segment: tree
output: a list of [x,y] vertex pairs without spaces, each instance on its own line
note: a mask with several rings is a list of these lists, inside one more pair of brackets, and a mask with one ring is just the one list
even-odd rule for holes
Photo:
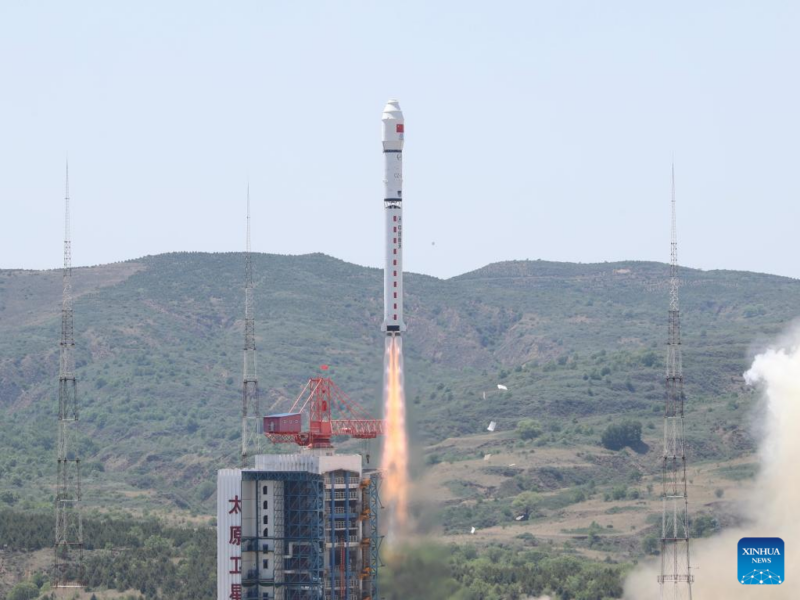
[[541,496],[535,492],[529,491],[525,491],[516,496],[512,503],[512,507],[517,510],[528,514],[534,511],[541,501]]
[[653,351],[649,351],[642,356],[642,364],[647,367],[652,367],[657,364],[658,359],[658,355]]
[[694,518],[691,523],[691,534],[692,538],[697,538],[708,537],[715,533],[718,529],[719,525],[716,519],[709,515],[703,515],[701,514]]
[[660,546],[660,542],[659,538],[655,535],[651,535],[646,536],[643,540],[642,545],[643,550],[646,554],[653,555],[658,554]]
[[31,576],[31,582],[35,584],[40,590],[48,580],[47,576],[41,571],[38,571]]
[[516,428],[517,433],[521,439],[526,440],[534,439],[542,434],[542,427],[540,423],[533,419],[524,419],[519,421]]
[[409,598],[454,598],[464,588],[453,578],[448,556],[451,550],[442,546],[425,545],[412,548],[399,548],[381,575],[386,577],[386,588],[390,592],[380,594],[388,600],[403,600]]
[[7,597],[7,600],[33,600],[39,596],[39,588],[33,583],[29,582],[25,582],[17,585],[10,591]]
[[612,489],[611,496],[615,501],[622,500],[626,498],[628,494],[627,486],[623,485],[617,486]]
[[642,424],[638,421],[634,421],[626,420],[621,423],[609,425],[602,435],[601,441],[604,447],[611,450],[619,450],[627,446],[632,447],[641,443]]

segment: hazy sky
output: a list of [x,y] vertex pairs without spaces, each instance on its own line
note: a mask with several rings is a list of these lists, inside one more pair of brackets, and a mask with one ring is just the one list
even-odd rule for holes
[[323,252],[361,265],[382,264],[382,164],[379,117],[387,98],[399,97],[406,116],[405,179],[405,248],[407,270],[449,277],[499,260],[533,258],[587,262],[623,259],[667,260],[669,256],[669,173],[672,154],[676,161],[682,263],[695,267],[745,269],[800,277],[798,226],[800,218],[800,2],[502,2],[176,2],[8,2],[0,4],[0,267],[53,268],[61,263],[64,157],[69,152],[72,179],[74,260],[83,266],[178,250],[240,251],[244,244],[245,189],[249,177],[253,206],[253,246],[256,251],[291,254]]

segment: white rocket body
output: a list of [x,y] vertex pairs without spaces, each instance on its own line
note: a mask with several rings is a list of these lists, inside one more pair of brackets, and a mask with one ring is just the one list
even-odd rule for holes
[[382,330],[391,336],[406,330],[403,314],[403,289],[402,238],[403,232],[402,209],[402,155],[404,140],[404,119],[398,100],[389,100],[383,112],[382,120],[383,128],[383,148],[385,168],[384,183],[385,243],[384,304],[384,318]]

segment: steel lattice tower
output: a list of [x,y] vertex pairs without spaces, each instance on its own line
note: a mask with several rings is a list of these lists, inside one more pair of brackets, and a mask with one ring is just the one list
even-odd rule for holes
[[662,599],[677,600],[692,599],[692,577],[690,563],[690,545],[684,414],[684,404],[685,400],[681,345],[677,240],[674,163],[672,169],[670,295],[668,327],[668,345],[666,371],[666,390],[664,432],[664,448],[662,460],[662,531],[660,543],[661,557],[661,573],[658,579]]
[[249,457],[257,454],[260,447],[261,436],[258,431],[258,420],[261,415],[259,404],[258,381],[257,377],[253,285],[253,270],[251,250],[250,197],[249,184],[247,190],[247,218],[245,268],[245,325],[243,366],[242,409],[242,434],[241,465],[243,469],[248,467]]
[[59,394],[57,456],[57,486],[55,499],[54,587],[79,587],[83,577],[83,533],[81,507],[81,492],[80,461],[77,444],[78,406],[75,369],[73,308],[71,278],[72,272],[70,218],[69,173],[68,162],[66,168],[65,224],[62,309],[60,351]]

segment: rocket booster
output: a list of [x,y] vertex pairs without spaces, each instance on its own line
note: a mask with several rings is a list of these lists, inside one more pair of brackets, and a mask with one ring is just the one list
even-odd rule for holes
[[383,127],[383,134],[382,138],[385,170],[384,181],[385,244],[384,301],[384,318],[382,329],[388,335],[393,335],[406,330],[403,314],[403,294],[402,237],[403,233],[402,212],[402,155],[404,140],[404,120],[402,111],[397,100],[389,100],[383,111],[382,121]]

